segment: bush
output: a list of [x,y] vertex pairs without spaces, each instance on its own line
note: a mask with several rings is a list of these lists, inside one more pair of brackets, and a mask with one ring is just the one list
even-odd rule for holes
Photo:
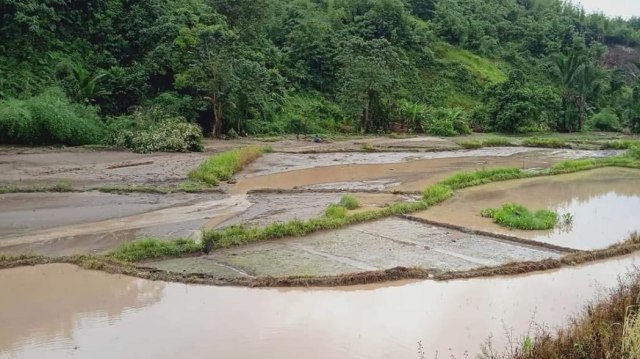
[[107,123],[107,135],[104,140],[106,144],[118,147],[131,149],[136,152],[145,153],[158,151],[171,152],[179,152],[200,151],[204,149],[202,142],[203,137],[201,128],[197,125],[187,122],[183,117],[172,117],[158,108],[144,109],[137,111],[132,116],[123,116],[112,119]]
[[603,109],[597,114],[592,117],[587,123],[587,127],[591,129],[602,131],[613,132],[620,132],[622,127],[618,117],[611,109]]
[[437,136],[443,136],[447,137],[459,135],[466,135],[471,133],[468,123],[467,117],[464,111],[460,109],[444,109],[435,111],[432,118],[427,125],[427,133]]
[[25,100],[11,99],[0,102],[0,142],[5,143],[36,145],[47,144],[81,145],[98,143],[103,134],[103,126],[99,119],[95,108],[77,104],[71,103],[60,88],[49,88],[39,95]]

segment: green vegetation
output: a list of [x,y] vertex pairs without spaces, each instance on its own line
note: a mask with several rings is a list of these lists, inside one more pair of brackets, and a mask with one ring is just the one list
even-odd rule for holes
[[450,177],[440,182],[440,184],[455,190],[478,185],[499,181],[522,178],[523,178],[529,175],[525,172],[516,168],[495,168],[491,169],[483,170],[472,172],[463,172],[457,173]]
[[491,208],[482,210],[480,214],[484,217],[492,218],[494,222],[509,228],[527,230],[545,230],[554,228],[558,222],[558,213],[549,210],[543,209],[533,212],[521,205],[510,203],[504,205],[500,208]]
[[136,262],[142,260],[163,257],[176,257],[191,253],[197,253],[202,251],[202,245],[198,244],[191,240],[182,239],[174,240],[161,240],[149,238],[126,243],[122,245],[110,253],[109,256],[117,260],[128,262]]
[[0,41],[0,142],[18,144],[108,144],[140,151],[200,151],[202,132],[229,139],[250,135],[278,136],[282,134],[419,132],[443,136],[488,131],[513,132],[548,131],[572,132],[590,128],[640,133],[640,81],[637,76],[640,53],[640,28],[635,20],[612,19],[599,14],[589,14],[567,1],[481,0],[388,0],[300,1],[146,0],[131,2],[116,0],[95,0],[85,4],[71,1],[12,0],[1,4]]
[[[638,317],[638,294],[640,290],[640,276],[636,270],[620,277],[616,288],[606,292],[596,301],[589,303],[580,314],[570,319],[567,326],[554,331],[542,327],[533,333],[530,347],[526,351],[522,348],[513,348],[508,354],[489,352],[482,358],[491,359],[526,359],[530,358],[543,359],[570,358],[636,358],[639,350],[638,333],[639,328]],[[636,241],[639,236],[635,235]]]
[[24,100],[13,98],[0,101],[0,143],[25,144],[29,145],[38,144],[55,144],[78,145],[96,143],[103,135],[103,128],[95,108],[70,102],[60,88],[50,88],[38,95]]
[[554,148],[571,148],[571,145],[563,139],[559,138],[542,138],[532,137],[534,138],[529,138],[524,141],[522,145],[529,147]]
[[339,205],[349,210],[353,210],[359,208],[360,206],[358,199],[353,196],[347,195],[343,195],[340,200]]
[[59,181],[52,185],[36,185],[18,186],[10,184],[0,184],[0,194],[9,193],[21,193],[44,192],[70,192],[75,191],[68,182],[64,181]]
[[254,161],[265,153],[271,150],[267,147],[245,147],[238,149],[228,151],[212,156],[206,160],[197,168],[188,174],[190,180],[204,183],[210,185],[215,186],[221,181],[227,181],[237,172],[241,170],[244,166]]

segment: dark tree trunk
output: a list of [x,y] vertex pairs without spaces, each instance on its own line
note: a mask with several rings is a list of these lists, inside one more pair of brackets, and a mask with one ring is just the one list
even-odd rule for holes
[[222,121],[223,123],[221,112],[218,107],[217,101],[217,97],[215,94],[211,96],[205,96],[204,99],[210,102],[212,107],[213,117],[212,119],[213,123],[212,129],[213,127],[212,133],[213,137],[217,138],[221,138]]

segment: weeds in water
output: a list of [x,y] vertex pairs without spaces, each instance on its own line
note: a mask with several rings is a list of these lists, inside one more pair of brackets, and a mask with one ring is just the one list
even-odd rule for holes
[[453,196],[453,190],[449,186],[438,184],[431,186],[424,190],[423,195],[423,200],[430,205],[436,204],[441,202]]
[[343,195],[340,200],[339,205],[349,210],[353,210],[359,208],[360,206],[358,199],[353,196],[347,195]]
[[185,239],[171,240],[159,240],[151,238],[146,238],[131,242],[125,243],[110,253],[111,257],[117,260],[128,262],[135,262],[146,259],[165,257],[176,257],[191,253],[197,253],[202,251],[203,246],[192,240]]
[[491,208],[482,210],[480,214],[484,217],[492,218],[494,222],[512,229],[533,230],[546,230],[554,228],[558,222],[558,213],[544,209],[533,212],[521,205],[510,203],[504,205],[500,208]]
[[212,186],[218,185],[219,181],[227,181],[236,173],[242,169],[246,165],[252,162],[264,154],[272,150],[268,147],[260,147],[252,146],[224,152],[210,157],[206,160],[197,168],[188,173],[189,180],[202,182]]
[[47,192],[73,192],[74,190],[68,182],[64,181],[59,181],[52,185],[38,185],[18,186],[10,184],[0,184],[0,194],[15,193],[24,193]]

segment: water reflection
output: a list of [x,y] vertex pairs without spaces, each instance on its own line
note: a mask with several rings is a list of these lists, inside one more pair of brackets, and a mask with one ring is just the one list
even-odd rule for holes
[[[541,241],[561,246],[579,249],[592,249],[603,248],[628,238],[629,234],[640,229],[640,171],[629,169],[607,168],[567,175],[495,183],[472,188],[459,192],[454,200],[419,213],[418,216],[442,222],[454,223],[459,225]],[[479,213],[484,208],[497,207],[509,202],[520,203],[532,209],[548,208],[557,210],[560,214],[570,213],[574,221],[570,228],[557,229],[549,231],[526,231],[510,230],[492,223],[490,219],[482,218]]]
[[2,291],[0,298],[0,355],[20,352],[22,348],[31,346],[42,347],[54,346],[65,351],[76,346],[76,333],[84,327],[86,323],[100,323],[104,325],[116,325],[122,316],[158,302],[162,296],[165,283],[145,281],[129,277],[108,275],[98,272],[80,270],[75,266],[63,264],[55,264],[35,267],[23,267],[15,269],[0,271],[0,287]]
[[[0,357],[35,358],[173,358],[177,357],[258,358],[416,358],[418,340],[422,342],[427,358],[433,358],[437,350],[440,358],[459,357],[467,350],[472,358],[484,340],[493,333],[498,348],[506,344],[505,327],[517,337],[528,330],[531,319],[554,326],[563,324],[569,315],[578,310],[604,288],[615,285],[617,276],[639,260],[640,255],[590,265],[519,277],[443,282],[422,281],[390,286],[365,286],[343,289],[265,289],[227,288],[170,284],[164,285],[130,279],[130,286],[117,286],[123,278],[65,268],[61,272],[65,276],[53,276],[43,291],[17,290],[11,302],[2,302],[2,338],[15,338],[0,342]],[[0,285],[16,287],[16,283],[44,285],[41,277],[48,276],[49,270],[21,270],[0,271]],[[55,289],[71,275],[79,277],[76,283],[91,285],[91,296],[82,293],[89,291],[73,286],[59,291]],[[49,291],[57,291],[54,300],[46,300]]]

